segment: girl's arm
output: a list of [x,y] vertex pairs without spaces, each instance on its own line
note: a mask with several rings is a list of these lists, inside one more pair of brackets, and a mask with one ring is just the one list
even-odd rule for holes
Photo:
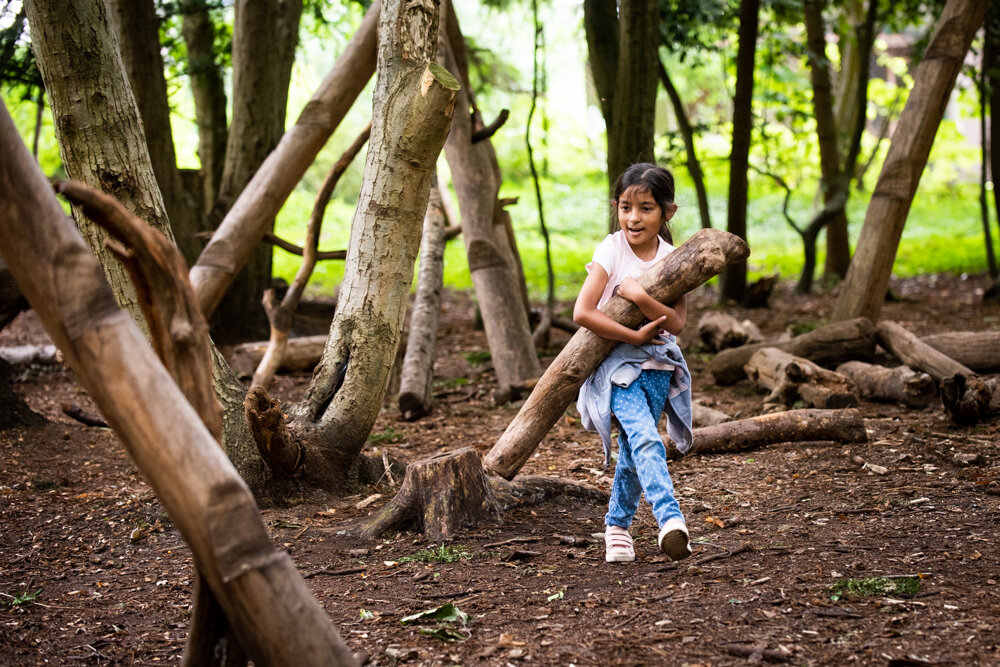
[[639,345],[649,342],[656,344],[664,344],[657,337],[659,330],[664,327],[665,316],[649,317],[652,321],[637,331],[620,324],[598,309],[597,304],[607,285],[609,277],[604,268],[595,262],[582,287],[575,304],[573,318],[576,323],[607,339]]
[[619,285],[618,294],[631,301],[637,306],[647,319],[654,320],[660,317],[666,318],[660,327],[676,336],[680,334],[686,324],[686,295],[682,295],[679,299],[669,306],[663,304],[652,298],[640,284],[634,278],[627,278]]

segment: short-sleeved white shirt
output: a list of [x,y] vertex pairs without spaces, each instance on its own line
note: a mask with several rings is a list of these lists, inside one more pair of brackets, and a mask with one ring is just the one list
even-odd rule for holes
[[[637,278],[654,264],[676,249],[659,236],[656,255],[650,261],[644,261],[636,256],[623,233],[620,230],[606,236],[595,249],[592,262],[587,264],[585,268],[589,274],[594,264],[599,264],[609,276],[608,282],[596,306],[600,308],[612,298],[615,290],[626,277]],[[642,364],[642,368],[665,370],[673,370],[673,365],[665,365],[651,360]]]

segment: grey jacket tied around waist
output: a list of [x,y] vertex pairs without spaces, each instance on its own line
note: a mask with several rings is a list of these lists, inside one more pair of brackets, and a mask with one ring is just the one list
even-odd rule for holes
[[664,335],[659,338],[664,341],[663,345],[648,343],[641,346],[619,343],[580,388],[577,406],[584,429],[600,433],[604,451],[604,469],[610,464],[611,440],[611,401],[612,385],[627,387],[640,376],[642,363],[650,359],[675,366],[664,411],[667,415],[667,433],[682,454],[690,450],[693,441],[692,428],[692,406],[690,373],[682,353],[673,335]]

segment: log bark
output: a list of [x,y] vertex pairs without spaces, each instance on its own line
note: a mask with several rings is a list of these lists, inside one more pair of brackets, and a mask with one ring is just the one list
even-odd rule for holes
[[754,352],[744,369],[752,382],[771,391],[764,403],[777,402],[790,406],[800,399],[809,407],[824,409],[856,407],[859,401],[856,387],[852,381],[842,374],[824,369],[810,361],[773,347],[766,347]]
[[927,373],[916,371],[905,365],[892,368],[888,368],[857,361],[849,361],[836,367],[837,372],[849,377],[856,385],[862,398],[878,401],[897,402],[909,407],[918,408],[926,407],[935,400],[937,393],[935,382]]
[[988,373],[1000,371],[1000,331],[981,331],[975,332],[953,332],[930,335],[921,338],[928,345],[972,370],[977,372]]
[[431,189],[421,243],[417,289],[412,308],[406,350],[402,368],[398,400],[399,408],[405,420],[416,420],[430,413],[431,407],[431,394],[438,323],[443,285],[443,263],[446,244],[444,236],[445,227],[444,212],[437,183]]
[[896,254],[909,209],[926,164],[936,131],[950,99],[950,94],[974,36],[983,22],[989,3],[978,0],[947,0],[923,58],[914,75],[914,85],[902,112],[869,205],[853,258],[832,315],[833,321],[863,316],[877,322],[883,304]]
[[741,346],[745,344],[763,341],[763,336],[757,326],[749,320],[740,321],[728,314],[721,311],[708,311],[700,319],[697,326],[697,332],[702,342],[709,351],[716,352],[728,348]]
[[[295,372],[312,370],[321,359],[329,334],[289,338],[282,355],[278,366],[279,370]],[[251,375],[260,363],[269,345],[269,341],[258,341],[250,343],[245,343],[227,349],[226,355],[233,370],[242,375]]]
[[380,34],[398,38],[379,40],[379,76],[375,92],[370,146],[366,158],[364,183],[353,221],[344,278],[327,346],[304,399],[292,409],[296,427],[318,433],[316,447],[311,447],[303,470],[308,479],[326,485],[345,485],[350,468],[356,462],[377,417],[397,352],[434,168],[454,115],[458,80],[431,60],[437,46],[438,26],[437,4],[408,3],[402,8],[384,6],[380,23]]
[[724,423],[733,420],[732,416],[713,408],[702,405],[696,402],[692,403],[692,424],[697,427],[712,426]]
[[251,494],[207,428],[159,361],[132,319],[117,308],[96,260],[62,211],[45,178],[25,148],[7,112],[0,114],[0,204],[0,247],[16,279],[70,365],[118,435],[193,552],[194,558],[248,653],[257,664],[355,664],[353,657],[312,595],[286,553],[276,551],[259,516]]
[[191,269],[191,281],[204,314],[213,312],[223,294],[268,229],[269,224],[373,74],[376,63],[376,47],[379,6],[377,0],[370,8],[356,33],[299,116],[294,126],[283,135],[278,145],[268,156],[236,200],[196,263]]
[[[499,166],[492,143],[488,140],[472,144],[473,125],[469,112],[471,101],[463,87],[456,101],[458,111],[445,146],[445,153],[451,172],[460,210],[463,240],[465,244],[470,273],[482,315],[488,343],[500,387],[519,384],[538,377],[541,371],[531,334],[516,255],[507,232],[506,213],[497,197],[501,179]],[[452,45],[463,43],[456,20],[449,20],[447,39],[442,42],[441,62],[460,78],[465,78]],[[455,10],[447,2],[449,16]]]
[[[752,417],[694,430],[694,443],[687,455],[723,453],[748,450],[785,442],[834,441],[840,443],[862,443],[868,441],[867,432],[859,410],[850,408],[834,410],[793,410]],[[668,444],[668,456],[678,459],[681,455],[672,445]]]
[[[485,458],[484,467],[506,479],[513,478],[551,427],[575,398],[582,383],[618,343],[600,337],[585,328],[575,334],[548,368],[514,419]],[[702,229],[642,275],[638,281],[652,297],[664,303],[671,303],[721,271],[730,262],[743,260],[750,252],[745,242],[733,235],[720,230]],[[638,308],[624,298],[616,296],[603,308],[606,314],[627,326],[635,326],[644,318]]]
[[755,352],[764,347],[775,347],[795,355],[806,358],[822,366],[828,366],[851,360],[870,359],[875,353],[875,327],[865,317],[847,321],[829,324],[784,342],[761,343],[723,350],[712,359],[711,370],[716,384],[723,385],[733,384],[745,378],[744,366]]
[[896,322],[884,321],[879,323],[877,331],[880,343],[888,350],[907,365],[927,373],[940,383],[940,393],[944,410],[954,422],[961,424],[976,423],[989,414],[990,392],[984,381],[970,369],[925,343]]

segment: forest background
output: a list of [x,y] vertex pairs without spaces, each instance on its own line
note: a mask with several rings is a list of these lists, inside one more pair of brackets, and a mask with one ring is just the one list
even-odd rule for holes
[[[604,124],[588,68],[582,4],[568,0],[546,0],[537,8],[542,27],[537,109],[533,116],[531,135],[548,231],[551,237],[557,299],[573,299],[594,246],[607,231]],[[804,226],[820,206],[820,167],[803,26],[783,20],[781,1],[763,7],[756,63],[748,201],[749,279],[774,274],[793,279],[803,269],[802,241],[781,213],[786,194],[773,176],[781,177],[791,190],[787,213]],[[992,196],[992,181],[981,177],[980,94],[976,84],[982,37],[974,45],[938,133],[904,230],[893,270],[898,277],[940,272],[973,273],[988,269],[980,196]],[[514,0],[460,0],[455,4],[470,46],[477,99],[488,115],[510,108],[510,119],[493,138],[504,178],[500,196],[518,198],[510,210],[532,300],[543,300],[546,288],[545,248],[525,141],[533,81],[531,4]],[[663,47],[661,56],[671,74],[695,131],[713,225],[725,227],[737,37],[734,22],[724,20],[725,4],[716,2],[716,23],[706,23],[701,41],[711,47],[676,55]],[[856,240],[893,126],[913,84],[909,73],[917,63],[889,45],[908,44],[914,57],[934,26],[936,8],[918,3],[876,40],[868,103],[869,131],[862,136],[861,177],[853,186],[847,209],[851,244]],[[357,2],[316,2],[303,16],[288,97],[286,125],[291,124],[361,21],[365,7]],[[278,215],[275,235],[299,244],[326,171],[369,120],[373,79]],[[197,135],[180,24],[168,3],[159,6],[166,17],[161,30],[178,167],[198,169]],[[669,100],[661,87],[657,103],[656,159],[675,171],[680,214],[673,219],[675,237],[682,241],[701,226],[693,184],[685,164],[685,150]],[[352,215],[361,183],[363,160],[355,160],[343,177],[327,210],[319,248],[346,248]],[[27,143],[31,146],[37,123],[37,89],[6,83],[1,95]],[[38,139],[38,159],[46,175],[61,176],[61,162],[49,110],[45,107]],[[459,289],[472,288],[463,245],[450,243],[445,258],[445,285]],[[318,264],[308,290],[314,295],[332,295],[343,278],[343,262],[329,261]],[[273,259],[273,275],[291,281],[301,259],[276,247]],[[232,3],[220,2],[217,42],[223,52],[232,28]],[[9,28],[20,3],[7,2],[0,20],[0,29]],[[828,40],[827,55],[837,68],[838,48]],[[817,244],[818,266],[822,266],[825,245],[822,232]],[[447,165],[442,157],[438,169],[447,182]],[[990,223],[995,246],[1000,226]]]

